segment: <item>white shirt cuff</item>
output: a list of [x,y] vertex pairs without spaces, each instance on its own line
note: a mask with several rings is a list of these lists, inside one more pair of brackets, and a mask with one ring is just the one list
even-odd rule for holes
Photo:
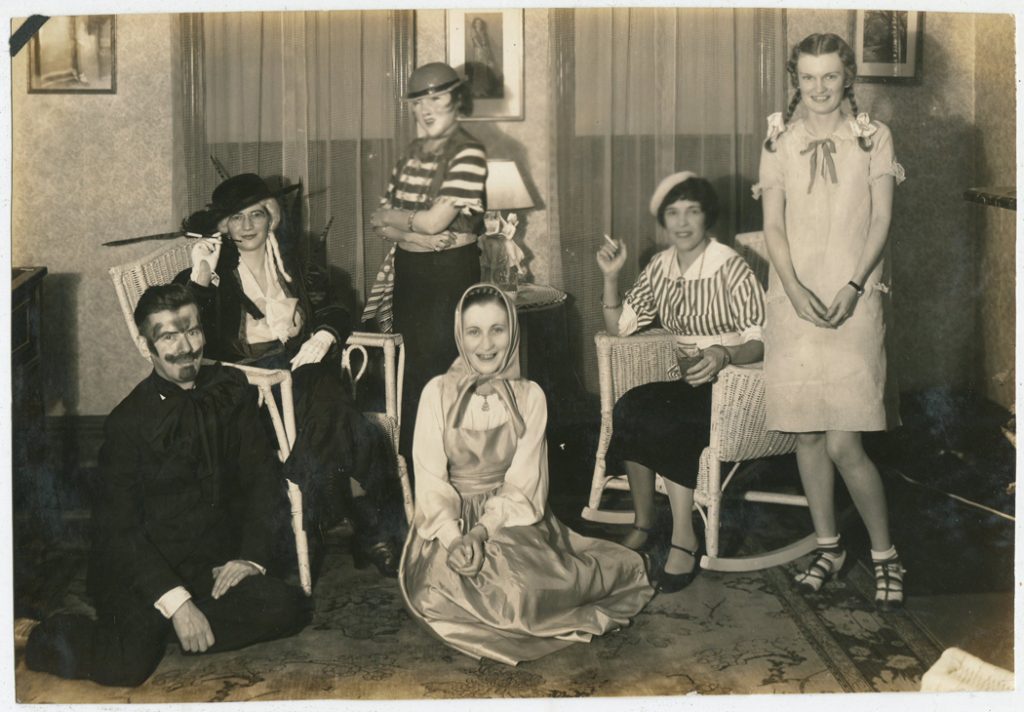
[[244,561],[249,564],[256,568],[261,575],[266,575],[266,568],[255,562],[247,560]]
[[753,325],[740,332],[740,336],[741,344],[751,340],[763,341],[763,327],[759,325]]
[[191,599],[190,593],[182,586],[178,586],[164,593],[155,603],[154,606],[165,618],[170,619],[179,608],[187,601]]
[[627,336],[631,335],[637,331],[638,317],[636,313],[629,303],[624,300],[618,323],[618,336]]

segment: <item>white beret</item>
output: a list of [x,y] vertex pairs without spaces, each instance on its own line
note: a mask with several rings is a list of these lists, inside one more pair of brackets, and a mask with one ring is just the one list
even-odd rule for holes
[[664,178],[659,184],[652,195],[649,208],[651,215],[657,218],[659,208],[664,199],[673,188],[679,184],[689,179],[698,177],[695,173],[688,171],[682,171],[670,175]]

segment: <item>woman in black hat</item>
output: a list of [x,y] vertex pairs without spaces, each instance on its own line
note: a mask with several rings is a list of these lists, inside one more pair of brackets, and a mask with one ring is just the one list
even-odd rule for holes
[[375,317],[384,332],[393,330],[403,335],[408,355],[403,393],[401,443],[400,449],[410,463],[413,426],[421,391],[430,378],[445,372],[459,354],[449,325],[452,314],[464,290],[480,280],[480,253],[475,241],[484,231],[486,153],[483,145],[461,127],[457,119],[472,112],[471,88],[445,63],[430,63],[417,68],[410,77],[406,97],[420,130],[420,137],[413,141],[395,167],[380,207],[370,218],[379,236],[395,245],[384,262],[363,316],[364,321]]
[[[225,180],[214,191],[210,205],[183,221],[185,231],[207,235],[192,248],[192,268],[179,274],[174,281],[187,285],[196,296],[206,337],[205,355],[213,359],[267,368],[283,368],[292,370],[297,434],[293,451],[284,466],[286,477],[302,485],[312,531],[317,534],[339,521],[344,502],[350,504],[355,526],[357,565],[374,563],[384,575],[395,576],[403,519],[397,475],[387,438],[355,409],[340,369],[340,353],[352,329],[349,312],[337,303],[313,304],[298,257],[285,239],[279,242],[275,234],[282,222],[278,197],[257,174],[241,174]],[[352,498],[349,477],[357,481],[366,495]]]

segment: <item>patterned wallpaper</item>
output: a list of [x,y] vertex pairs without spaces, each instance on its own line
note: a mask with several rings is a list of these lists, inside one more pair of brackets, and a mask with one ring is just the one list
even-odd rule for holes
[[[168,230],[181,218],[174,206],[171,177],[175,170],[173,110],[177,49],[174,17],[167,15],[126,15],[117,17],[117,95],[27,95],[24,51],[12,62],[13,116],[13,259],[15,264],[47,266],[45,332],[47,400],[51,414],[106,414],[148,369],[129,344],[107,272],[109,265],[147,254],[152,244],[115,249],[98,247],[106,239]],[[1006,22],[975,15],[928,12],[925,17],[924,74],[920,86],[857,84],[860,107],[891,126],[909,180],[898,189],[891,231],[895,316],[891,353],[904,391],[939,385],[965,386],[975,373],[979,218],[961,198],[964,189],[990,180],[1013,182],[1014,157],[997,144],[977,140],[978,135],[1013,135],[1013,116],[996,78],[1013,81],[996,68],[1013,65],[1013,37]],[[538,207],[523,214],[534,281],[560,283],[560,260],[548,237],[550,194],[550,82],[547,9],[525,10],[525,121],[471,122],[467,127],[487,145],[491,156],[516,159]],[[812,31],[831,31],[852,37],[852,11],[789,10],[787,35],[790,45]],[[445,12],[417,11],[417,63],[445,59]],[[999,236],[995,255],[1013,246],[1011,225],[983,232]],[[1000,301],[992,318],[1010,324],[1013,299]],[[1003,334],[1002,353],[1013,338]]]
[[[1014,402],[1015,376],[1015,330],[1008,326],[1016,323],[1015,292],[1015,262],[1016,212],[994,207],[971,206],[981,254],[979,272],[983,277],[979,298],[979,315],[982,350],[980,357],[983,378],[982,389],[987,397],[1009,409]],[[1014,55],[1014,24],[1012,15],[978,15],[976,29],[976,59],[975,92],[977,161],[975,187],[1015,186],[1016,182],[1016,101],[1012,59]]]
[[[465,123],[466,129],[485,144],[490,158],[506,158],[515,160],[531,193],[535,206],[532,210],[520,211],[520,239],[528,254],[532,282],[561,285],[561,278],[557,246],[547,239],[549,231],[548,206],[550,202],[550,104],[551,82],[549,62],[548,29],[549,10],[540,8],[524,10],[525,79],[524,100],[524,121],[474,121]],[[446,33],[445,10],[421,10],[416,13],[416,64],[446,60]]]
[[[969,205],[962,200],[962,192],[976,183],[975,131],[975,15],[927,12],[924,19],[923,76],[920,85],[856,83],[858,106],[891,127],[898,159],[906,169],[907,181],[896,189],[890,232],[894,317],[890,339],[890,360],[903,391],[945,386],[960,388],[970,385],[976,369],[976,311],[977,239]],[[790,47],[811,32],[831,32],[853,39],[853,11],[791,10],[787,10],[787,37]],[[998,61],[1013,67],[1012,53]]]
[[181,219],[172,208],[171,178],[172,166],[172,18],[167,15],[118,15],[116,25],[116,95],[26,94],[27,52],[23,51],[12,61],[12,258],[15,265],[43,265],[49,269],[44,286],[44,377],[49,414],[95,415],[108,413],[150,369],[130,341],[107,270],[111,265],[138,257],[154,249],[153,243],[119,248],[99,247],[104,240],[167,231]]

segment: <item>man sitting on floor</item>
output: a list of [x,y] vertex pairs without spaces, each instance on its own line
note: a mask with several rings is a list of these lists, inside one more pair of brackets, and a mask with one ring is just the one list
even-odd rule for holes
[[185,286],[171,285],[148,288],[133,314],[140,333],[139,349],[153,363],[153,371],[107,417],[93,511],[94,540],[88,575],[89,589],[97,607],[97,620],[81,615],[56,615],[33,627],[26,643],[27,667],[69,678],[85,678],[104,685],[136,686],[148,679],[162,658],[172,629],[185,653],[224,651],[295,634],[309,621],[309,604],[299,589],[267,574],[272,552],[282,548],[274,542],[275,524],[288,509],[279,464],[260,421],[256,392],[240,371],[217,364],[201,365],[204,341],[197,304]]

